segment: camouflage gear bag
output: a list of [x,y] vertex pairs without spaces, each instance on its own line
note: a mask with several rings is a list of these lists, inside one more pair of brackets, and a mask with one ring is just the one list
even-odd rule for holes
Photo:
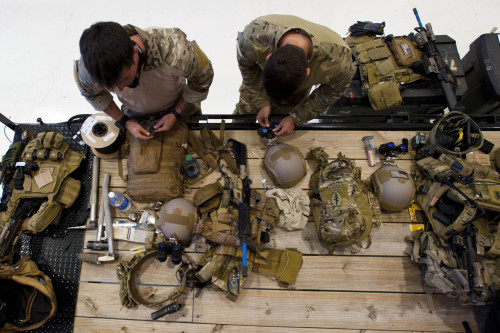
[[318,147],[311,150],[309,154],[318,164],[317,170],[311,175],[309,186],[311,190],[311,205],[318,235],[320,239],[330,244],[330,253],[333,253],[334,245],[348,245],[355,244],[361,248],[363,239],[367,239],[366,247],[371,246],[370,233],[373,226],[379,226],[381,222],[381,211],[378,201],[370,191],[368,186],[361,179],[361,169],[355,166],[354,162],[340,153],[337,158],[328,163],[328,156],[322,148]]

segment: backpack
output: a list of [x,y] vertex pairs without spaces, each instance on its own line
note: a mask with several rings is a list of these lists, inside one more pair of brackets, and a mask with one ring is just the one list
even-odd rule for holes
[[308,157],[316,161],[318,165],[316,171],[312,174],[309,182],[311,201],[311,208],[319,238],[330,245],[330,254],[332,254],[334,246],[355,244],[361,248],[363,239],[368,239],[366,247],[370,246],[371,241],[370,234],[372,227],[381,225],[381,211],[378,201],[370,191],[368,185],[361,180],[361,169],[355,166],[355,162],[339,153],[337,158],[330,162],[326,153],[320,146],[311,150]]
[[55,315],[57,306],[56,297],[51,280],[48,276],[38,269],[37,265],[31,260],[29,256],[25,256],[14,265],[4,265],[0,266],[0,332],[6,332],[30,330],[38,328]]

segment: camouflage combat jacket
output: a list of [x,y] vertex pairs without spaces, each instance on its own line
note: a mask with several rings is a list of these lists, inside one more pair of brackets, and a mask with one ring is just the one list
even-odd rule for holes
[[213,69],[210,61],[194,41],[188,41],[184,32],[176,28],[151,28],[143,30],[131,25],[125,25],[125,29],[130,36],[138,33],[145,46],[145,59],[141,69],[140,85],[134,88],[125,87],[122,92],[117,89],[109,91],[95,82],[85,68],[82,61],[75,61],[75,79],[81,93],[97,111],[104,111],[113,99],[111,92],[117,95],[121,103],[132,110],[142,113],[149,113],[167,110],[174,108],[181,97],[189,103],[198,103],[206,98],[213,79]]
[[[310,22],[294,16],[284,15],[268,15],[256,19],[246,26],[242,33],[238,33],[237,50],[237,58],[239,67],[242,74],[243,84],[246,88],[251,90],[252,98],[252,104],[258,109],[271,104],[271,99],[265,92],[262,81],[262,71],[264,67],[267,55],[275,51],[279,41],[287,32],[296,31],[308,35],[311,39],[313,47],[312,55],[309,59],[310,74],[295,94],[289,98],[291,104],[297,104],[291,115],[296,125],[309,121],[326,111],[329,106],[341,97],[349,85],[355,72],[355,67],[352,62],[351,50],[337,33],[324,26]],[[311,86],[320,85],[310,94]]]

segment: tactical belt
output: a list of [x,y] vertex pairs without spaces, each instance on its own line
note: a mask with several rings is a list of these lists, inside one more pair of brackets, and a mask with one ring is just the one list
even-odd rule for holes
[[[141,304],[150,307],[155,306],[172,299],[175,303],[179,297],[184,294],[187,288],[187,282],[188,272],[191,262],[187,265],[181,266],[182,274],[183,278],[179,287],[174,291],[164,298],[154,301],[149,301],[144,298],[138,290],[136,285],[135,276],[145,262],[152,258],[156,258],[157,254],[157,250],[152,250],[143,255],[136,255],[128,262],[122,262],[118,264],[117,271],[120,282],[120,295],[121,303],[128,308],[133,308],[137,304]],[[189,258],[188,261],[192,261]]]

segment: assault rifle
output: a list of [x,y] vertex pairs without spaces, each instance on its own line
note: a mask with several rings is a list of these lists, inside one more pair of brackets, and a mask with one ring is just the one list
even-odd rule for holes
[[238,207],[238,221],[237,225],[238,235],[242,248],[242,273],[243,277],[247,277],[247,243],[251,240],[250,236],[251,232],[250,215],[250,187],[251,181],[247,175],[247,154],[246,145],[233,139],[228,139],[228,143],[236,160],[239,171],[238,175],[233,174],[224,166],[220,166],[220,172],[229,180],[230,186],[230,198]]
[[5,227],[0,236],[0,260],[10,254],[9,252],[15,244],[16,239],[17,240],[20,233],[23,222],[26,218],[31,217],[40,207],[45,198],[29,198],[21,199],[15,212],[12,216],[10,221],[10,225]]
[[476,234],[475,229],[470,224],[467,229],[458,234],[456,234],[452,237],[451,246],[456,256],[458,268],[465,270],[467,274],[469,288],[468,293],[471,303],[476,304],[477,302],[477,297],[480,296],[484,286],[481,270],[481,264],[477,261],[476,250]]
[[457,100],[454,87],[457,83],[452,72],[436,47],[435,42],[436,38],[433,32],[432,25],[429,23],[424,26],[422,24],[416,8],[414,8],[413,11],[416,17],[419,27],[415,28],[417,32],[417,43],[424,48],[427,58],[425,71],[425,75],[432,77],[439,84],[446,102],[447,107],[451,111],[460,109],[457,105]]
[[12,191],[7,184],[10,180],[14,174],[16,169],[16,163],[19,159],[25,147],[25,143],[21,140],[10,145],[5,155],[2,157],[1,166],[0,183],[2,184],[3,188],[2,196],[0,200],[0,212],[6,211],[6,204],[10,198]]

